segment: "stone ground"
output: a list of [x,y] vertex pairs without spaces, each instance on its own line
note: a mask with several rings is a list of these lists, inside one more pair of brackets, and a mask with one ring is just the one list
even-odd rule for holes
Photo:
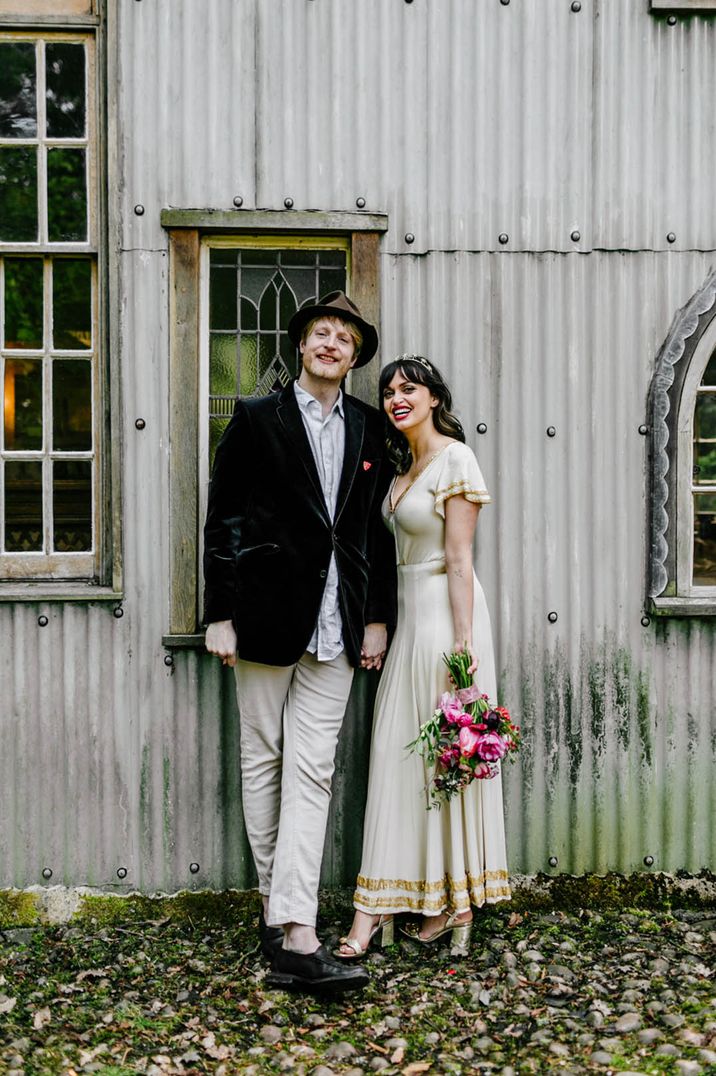
[[[502,905],[476,916],[470,956],[457,959],[445,944],[427,951],[405,938],[385,951],[372,950],[366,962],[373,978],[364,993],[330,1001],[270,991],[264,986],[265,967],[255,943],[257,897],[249,893],[230,923],[190,917],[103,924],[93,919],[63,927],[10,929],[0,933],[0,1072],[16,1075],[97,1073],[109,1076],[213,1073],[217,1076],[282,1072],[318,1076],[345,1074],[494,1073],[716,1073],[716,999],[714,988],[716,909],[533,911]],[[321,927],[325,942],[333,943],[352,917],[347,895],[326,894]]]

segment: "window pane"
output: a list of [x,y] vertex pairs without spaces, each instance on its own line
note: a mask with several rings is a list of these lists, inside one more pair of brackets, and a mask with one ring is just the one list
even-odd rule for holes
[[48,42],[46,46],[46,100],[47,136],[53,138],[82,138],[85,134],[85,50],[83,45],[54,42]]
[[4,290],[5,310],[4,343],[5,348],[41,349],[43,345],[43,262],[41,258],[6,258],[4,264]]
[[55,349],[89,349],[92,345],[91,320],[91,262],[87,259],[61,259],[53,261],[53,340]]
[[693,579],[694,585],[709,586],[716,586],[716,494],[696,494],[694,498],[694,556]]
[[53,399],[53,449],[61,451],[89,451],[92,446],[91,369],[91,362],[83,360],[63,360],[54,360],[52,393]]
[[711,358],[707,366],[702,379],[701,384],[707,386],[716,386],[716,352]]
[[716,394],[699,393],[697,397],[694,418],[694,462],[693,471],[695,484],[711,484],[716,483]]
[[237,326],[237,276],[235,268],[212,268],[210,286],[210,329],[215,330],[220,329],[235,330]]
[[33,461],[7,461],[4,468],[5,488],[5,506],[4,549],[9,552],[41,552],[43,548],[42,491],[42,463]]
[[92,500],[91,481],[92,465],[90,461],[56,461],[53,466],[53,513],[54,517],[53,538],[54,549],[59,552],[80,552],[92,550]]
[[87,240],[87,204],[85,158],[85,150],[72,148],[50,148],[47,155],[48,191],[48,233],[50,242],[70,242]]
[[[230,397],[235,399],[237,382],[237,337],[233,334],[211,335],[210,348],[210,382],[209,389],[211,397]],[[229,412],[212,407],[211,412],[231,415],[233,411],[233,403]]]
[[31,42],[3,42],[0,46],[0,138],[33,138],[37,136],[36,99],[36,76],[35,45]]
[[37,185],[37,149],[31,145],[20,147],[0,147],[0,242],[36,242],[38,238]]
[[9,451],[42,450],[42,359],[7,359],[5,365],[4,388],[4,448]]

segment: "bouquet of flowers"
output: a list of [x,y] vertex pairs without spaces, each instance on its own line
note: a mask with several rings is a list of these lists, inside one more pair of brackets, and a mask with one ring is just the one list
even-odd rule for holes
[[471,653],[467,649],[442,656],[456,690],[443,694],[431,719],[421,725],[419,735],[408,747],[435,765],[435,773],[429,784],[430,800],[438,807],[466,788],[473,780],[492,778],[498,771],[498,761],[506,757],[512,759],[520,744],[520,728],[511,722],[510,713],[503,707],[494,705],[474,684],[472,674],[468,672],[472,662]]

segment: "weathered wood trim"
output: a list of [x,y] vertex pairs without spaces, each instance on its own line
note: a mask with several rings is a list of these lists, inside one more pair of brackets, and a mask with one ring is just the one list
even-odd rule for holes
[[21,583],[17,582],[4,583],[0,589],[0,602],[44,604],[54,602],[106,603],[107,602],[120,603],[124,596],[122,592],[114,588],[97,586],[89,582],[77,583],[62,581],[55,582],[26,580]]
[[716,11],[716,0],[651,0],[651,11],[667,11],[692,13]]
[[306,232],[327,233],[334,232],[349,233],[367,231],[385,233],[388,229],[388,214],[374,214],[346,212],[255,210],[172,209],[167,207],[161,211],[160,220],[162,227],[169,229],[198,229],[205,233],[220,231],[250,233],[275,231],[280,233],[293,232]]
[[[380,328],[380,235],[376,232],[353,232],[351,239],[351,262],[350,289],[351,297],[367,320]],[[378,387],[380,368],[380,350],[377,355],[363,367],[357,369],[351,374],[350,392],[372,406],[378,406]]]
[[661,617],[676,616],[680,617],[707,616],[716,616],[716,596],[712,597],[666,598],[661,597],[653,599],[650,604],[650,611],[653,615]]
[[0,16],[7,16],[24,21],[33,20],[37,23],[38,18],[54,22],[79,16],[90,17],[95,16],[96,10],[95,0],[65,0],[59,5],[56,0],[0,0]]
[[170,390],[169,430],[170,452],[170,634],[194,634],[196,628],[197,592],[197,536],[198,530],[197,467],[199,400],[199,233],[195,230],[170,231],[170,364],[169,368]]
[[167,634],[162,637],[162,644],[167,650],[178,649],[186,650],[188,649],[205,651],[205,633],[199,632],[191,634]]

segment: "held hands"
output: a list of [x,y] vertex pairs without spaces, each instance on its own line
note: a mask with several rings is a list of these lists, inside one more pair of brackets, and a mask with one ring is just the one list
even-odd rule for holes
[[366,624],[361,653],[360,667],[366,669],[380,669],[387,649],[387,630],[385,624],[377,623]]
[[234,667],[236,662],[237,637],[231,619],[212,623],[207,626],[205,641],[207,651],[221,658],[222,664]]

